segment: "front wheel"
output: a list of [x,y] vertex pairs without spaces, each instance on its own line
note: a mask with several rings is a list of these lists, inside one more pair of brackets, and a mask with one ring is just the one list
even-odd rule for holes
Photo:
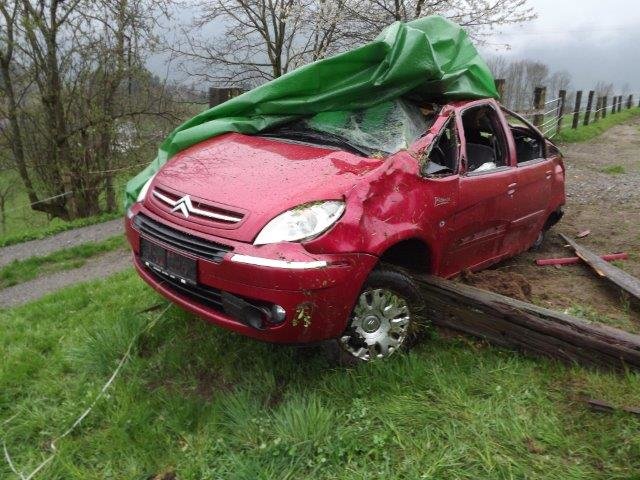
[[340,351],[340,363],[352,363],[386,358],[396,352],[410,348],[416,341],[427,324],[425,317],[426,307],[424,300],[419,290],[408,274],[401,270],[390,266],[378,266],[368,277],[357,299],[349,320],[348,326],[342,336],[335,341]]

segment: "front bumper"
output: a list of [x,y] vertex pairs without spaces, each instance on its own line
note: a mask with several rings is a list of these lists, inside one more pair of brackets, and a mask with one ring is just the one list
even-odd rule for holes
[[[377,261],[377,257],[366,254],[346,254],[318,255],[307,252],[302,245],[294,243],[256,246],[189,231],[177,225],[169,225],[162,219],[138,204],[131,210],[132,218],[125,220],[126,233],[133,252],[134,265],[141,277],[158,292],[176,304],[214,324],[260,340],[278,343],[309,343],[337,337],[343,332],[357,296],[367,276]],[[232,251],[225,253],[221,260],[214,261],[198,257],[198,295],[193,295],[143,264],[140,258],[140,233],[133,224],[132,217],[142,212],[152,219],[172,228],[211,242],[228,246]],[[284,321],[280,323],[264,322],[262,329],[247,324],[246,320],[230,315],[225,309],[202,300],[207,291],[228,293],[251,303],[277,305],[283,307],[286,313]],[[164,244],[166,248],[185,254],[180,249]]]

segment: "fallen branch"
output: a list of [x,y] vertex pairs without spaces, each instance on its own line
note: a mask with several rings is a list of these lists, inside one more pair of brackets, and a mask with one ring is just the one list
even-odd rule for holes
[[627,368],[640,370],[640,336],[607,326],[588,322],[574,317],[459,283],[432,276],[420,276],[415,278],[427,300],[430,310],[429,315],[435,325],[467,333],[487,340],[497,345],[516,349],[539,356],[558,359],[565,362],[623,371]]
[[[564,258],[558,258],[538,259],[535,261],[536,265],[541,266],[566,265],[578,264],[583,260],[579,257],[568,257]],[[609,262],[619,260],[628,260],[628,253],[613,253],[615,254],[602,255],[600,258],[605,261]]]
[[640,407],[631,407],[627,406],[617,407],[604,401],[593,399],[586,398],[582,399],[593,411],[601,412],[612,413],[616,411],[621,411],[635,415],[640,416]]
[[586,263],[593,268],[598,275],[607,279],[622,289],[633,295],[636,299],[640,300],[640,280],[620,269],[602,260],[598,255],[577,243],[563,234],[560,234],[564,241],[572,247],[578,256]]

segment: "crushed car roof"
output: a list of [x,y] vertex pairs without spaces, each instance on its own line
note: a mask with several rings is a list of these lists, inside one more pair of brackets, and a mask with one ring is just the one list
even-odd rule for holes
[[362,109],[405,96],[420,101],[446,101],[466,99],[498,98],[494,80],[488,68],[462,27],[440,16],[429,16],[406,23],[396,22],[385,29],[371,42],[344,53],[308,64],[215,107],[201,113],[176,128],[161,145],[154,161],[127,184],[125,202],[127,207],[134,202],[144,183],[174,154],[204,140],[228,132],[254,134],[271,127],[302,117],[329,111]]

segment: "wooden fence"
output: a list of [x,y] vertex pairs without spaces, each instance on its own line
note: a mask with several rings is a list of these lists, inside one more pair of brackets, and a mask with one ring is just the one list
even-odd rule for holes
[[[573,105],[568,104],[567,90],[559,90],[557,97],[547,101],[547,87],[535,87],[533,94],[533,104],[531,110],[516,112],[528,119],[547,136],[552,137],[556,135],[569,125],[573,130],[581,126],[586,126],[604,119],[609,114],[613,115],[621,112],[623,108],[630,109],[636,105],[633,94],[609,96],[605,95],[601,96],[594,90],[586,92],[580,90],[575,92],[575,101]],[[501,97],[504,97],[505,79],[496,79],[496,86]]]

